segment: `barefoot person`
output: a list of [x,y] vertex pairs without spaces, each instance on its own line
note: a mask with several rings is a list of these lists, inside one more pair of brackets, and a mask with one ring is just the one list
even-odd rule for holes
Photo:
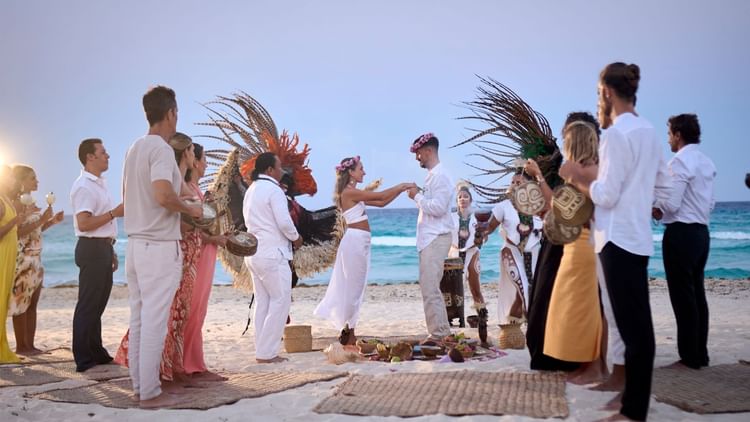
[[416,185],[407,183],[400,184],[380,192],[357,189],[357,184],[361,183],[366,173],[359,156],[344,158],[336,168],[336,186],[334,196],[334,202],[341,212],[346,224],[346,229],[338,248],[331,279],[323,299],[314,311],[315,315],[330,320],[336,329],[342,331],[338,341],[344,345],[356,343],[355,329],[358,321],[360,308],[363,301],[370,261],[370,245],[371,233],[365,209],[365,205],[381,207],[388,205],[401,193]]
[[670,184],[658,139],[652,125],[635,112],[636,93],[640,78],[640,70],[637,65],[618,62],[607,65],[599,76],[599,120],[605,130],[601,140],[598,171],[569,160],[560,168],[560,176],[591,197],[595,207],[595,224],[593,232],[595,247],[601,262],[618,329],[625,344],[625,388],[622,394],[620,413],[612,416],[612,420],[624,419],[645,420],[648,414],[655,347],[654,333],[648,293],[648,260],[653,251],[650,216],[655,195],[662,199],[669,195]]
[[[587,222],[582,229],[580,236],[572,242],[564,245],[563,255],[551,295],[545,329],[544,354],[558,360],[579,363],[581,367],[567,375],[569,381],[578,384],[588,384],[602,381],[607,374],[606,361],[601,360],[603,327],[596,267],[596,257],[590,239],[590,226]],[[598,165],[598,139],[597,128],[590,123],[578,121],[567,125],[563,132],[563,150],[566,160],[577,162],[585,167]],[[533,177],[541,176],[541,172],[534,161],[529,166],[529,174]]]
[[143,106],[149,125],[148,134],[136,140],[129,149],[125,159],[123,175],[124,206],[126,211],[124,220],[128,241],[126,257],[126,274],[129,292],[130,320],[128,359],[134,394],[143,408],[163,407],[177,403],[177,399],[161,391],[159,370],[167,329],[170,308],[182,274],[182,254],[180,248],[180,212],[199,218],[203,214],[200,206],[189,206],[179,199],[182,179],[173,150],[167,142],[176,133],[177,107],[174,90],[159,85],[149,90],[143,97]]
[[451,333],[445,304],[439,287],[443,272],[444,262],[450,249],[452,233],[455,229],[450,211],[454,185],[444,166],[440,163],[438,151],[439,145],[438,137],[431,133],[425,133],[412,142],[411,150],[421,167],[429,171],[422,191],[415,187],[410,188],[408,192],[409,197],[414,200],[419,210],[417,226],[417,248],[419,255],[419,283],[421,291],[429,340],[441,340]]
[[243,203],[243,214],[247,231],[257,237],[258,249],[254,255],[244,259],[251,273],[256,303],[255,314],[255,327],[256,359],[257,363],[273,363],[288,360],[278,355],[284,328],[289,312],[291,301],[291,270],[288,262],[293,257],[292,246],[298,247],[303,243],[290,216],[285,195],[279,184],[283,171],[279,158],[274,153],[266,152],[257,156],[251,176],[252,183],[246,192]]
[[118,259],[113,247],[117,232],[116,218],[124,216],[123,205],[114,206],[104,179],[101,174],[108,170],[109,155],[104,147],[101,139],[92,138],[81,141],[78,151],[78,157],[84,168],[72,187],[70,196],[74,214],[74,230],[78,239],[75,251],[75,261],[79,269],[78,299],[73,318],[73,353],[76,364],[76,371],[82,372],[99,364],[105,364],[114,360],[102,345],[101,330],[101,317],[107,305],[113,283],[113,273],[118,267]]
[[[166,387],[171,391],[180,390],[188,378],[183,368],[184,342],[184,328],[189,315],[197,263],[201,248],[201,236],[195,226],[181,221],[180,226],[181,238],[179,242],[182,255],[182,266],[180,282],[171,302],[165,340],[160,365],[160,378],[162,382],[162,387]],[[185,178],[188,169],[194,166],[194,147],[191,138],[184,134],[178,132],[169,139],[168,144],[172,147],[181,178]],[[129,343],[129,331],[123,338],[114,361],[128,367]],[[180,188],[180,198],[184,200],[199,200],[184,181]]]
[[[23,205],[26,215],[24,222],[17,227],[19,259],[17,265],[15,279],[10,301],[9,312],[13,317],[13,324],[16,341],[16,354],[33,355],[44,352],[34,346],[37,321],[37,308],[43,282],[44,269],[42,265],[42,233],[63,220],[64,216],[62,211],[55,214],[50,204],[43,213],[37,204]],[[31,167],[24,165],[15,165],[12,169],[15,186],[14,198],[18,204],[22,195],[29,195],[38,189],[38,182],[35,171]]]
[[708,225],[710,214],[714,206],[714,195],[713,186],[716,170],[714,163],[698,147],[700,140],[700,127],[697,116],[692,113],[669,117],[668,126],[669,144],[675,155],[668,165],[673,182],[673,190],[668,200],[656,202],[657,215],[666,226],[662,242],[664,264],[671,302],[677,324],[677,345],[680,359],[677,363],[696,370],[709,365],[707,345],[709,322],[709,312],[704,289],[704,271],[709,252],[710,242]]
[[[192,379],[201,380],[225,380],[225,378],[208,370],[204,359],[202,330],[206,315],[216,265],[217,247],[226,245],[226,236],[200,232],[202,240],[202,247],[198,260],[189,313],[184,332],[184,349],[183,366],[185,373],[190,375]],[[199,182],[205,174],[207,166],[206,154],[202,145],[193,142],[195,159],[193,168],[186,171],[185,179],[192,192],[202,201],[211,199],[208,191],[205,195],[200,191]]]

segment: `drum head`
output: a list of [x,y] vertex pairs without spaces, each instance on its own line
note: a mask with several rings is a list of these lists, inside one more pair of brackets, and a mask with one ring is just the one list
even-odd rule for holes
[[548,240],[554,244],[561,245],[573,242],[580,236],[582,230],[582,226],[570,226],[558,223],[554,213],[550,211],[545,215],[543,227],[544,234]]
[[226,246],[228,251],[233,254],[239,256],[251,256],[255,254],[258,244],[257,238],[252,234],[245,232],[237,232],[229,236],[228,235]]
[[536,181],[527,181],[518,185],[511,186],[508,193],[508,196],[515,209],[520,213],[530,216],[539,214],[544,208],[546,204],[541,187]]
[[449,258],[445,259],[444,264],[444,270],[454,270],[463,269],[464,264],[462,259],[460,257],[458,258]]
[[555,220],[560,223],[571,226],[578,226],[583,224],[590,220],[592,216],[594,207],[591,200],[572,185],[566,184],[555,189],[552,202],[552,210],[555,215]]

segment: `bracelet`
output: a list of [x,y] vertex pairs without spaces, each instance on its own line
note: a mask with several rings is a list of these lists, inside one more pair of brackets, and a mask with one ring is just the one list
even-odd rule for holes
[[115,218],[111,210],[109,211],[108,212],[108,213],[111,218],[111,220],[114,220]]
[[546,180],[540,175],[539,175],[536,177],[536,181],[540,184],[542,184],[546,183]]

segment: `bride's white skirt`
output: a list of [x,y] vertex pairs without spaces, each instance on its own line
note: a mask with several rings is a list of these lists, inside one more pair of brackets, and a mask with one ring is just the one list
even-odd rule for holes
[[367,231],[348,228],[341,240],[337,253],[332,275],[324,298],[314,311],[314,315],[330,320],[337,330],[342,330],[347,323],[351,329],[355,327],[358,321],[360,308],[363,301],[370,263],[371,233]]

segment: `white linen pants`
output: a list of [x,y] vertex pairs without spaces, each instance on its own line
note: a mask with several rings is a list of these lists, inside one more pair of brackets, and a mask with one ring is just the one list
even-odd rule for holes
[[161,393],[159,374],[160,364],[167,332],[167,324],[171,305],[182,275],[182,252],[178,241],[155,241],[132,238],[128,239],[126,257],[126,276],[129,293],[130,319],[129,348],[128,352],[129,370],[135,394],[139,394],[141,400],[153,399]]
[[430,339],[440,339],[451,334],[446,307],[440,287],[444,269],[444,262],[448,254],[451,244],[451,234],[447,233],[438,236],[426,247],[419,252],[419,283],[423,300],[423,304],[427,328]]
[[279,254],[278,258],[250,257],[244,259],[252,275],[256,306],[254,315],[255,326],[256,359],[273,359],[279,354],[283,334],[291,303],[291,271],[288,260]]
[[618,330],[606,284],[601,263],[597,253],[596,266],[597,276],[600,289],[600,297],[607,324],[608,338],[608,350],[613,364],[625,366],[625,345]]

